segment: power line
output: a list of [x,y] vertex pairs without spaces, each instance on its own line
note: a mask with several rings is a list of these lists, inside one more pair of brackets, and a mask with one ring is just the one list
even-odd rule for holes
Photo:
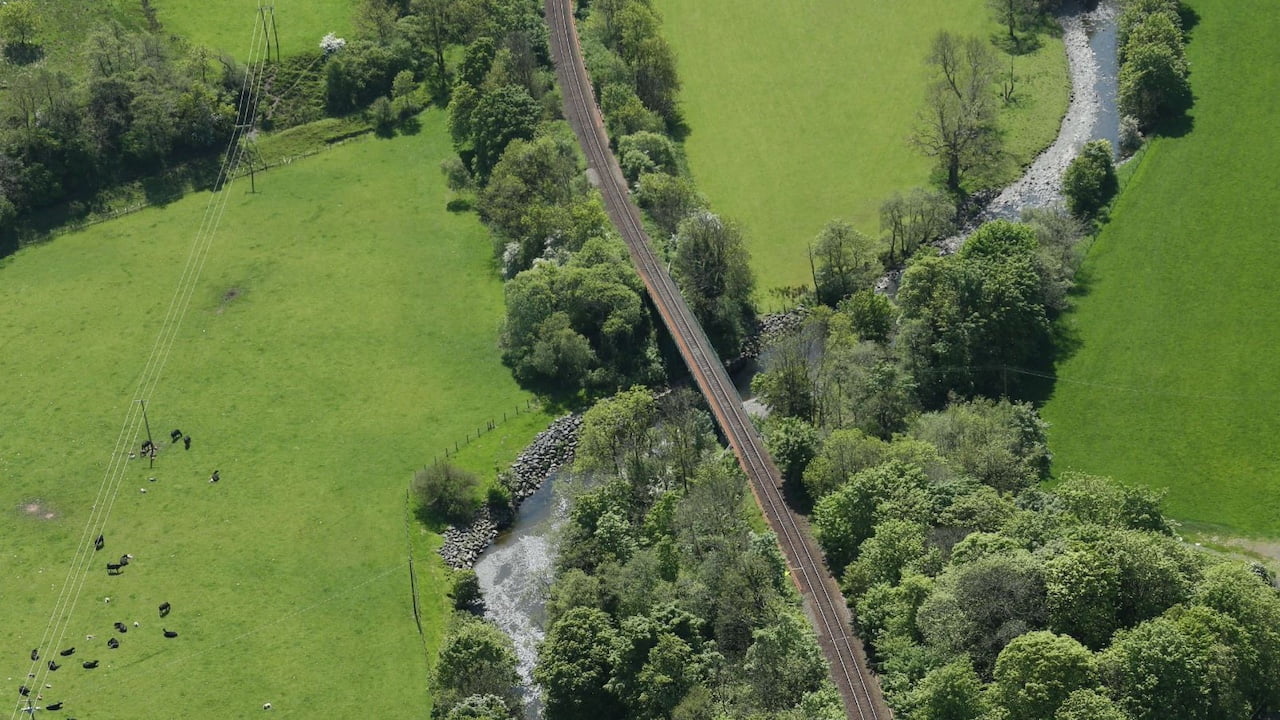
[[[103,533],[124,476],[128,452],[134,443],[138,430],[139,407],[154,391],[208,255],[209,248],[228,201],[228,191],[234,179],[230,174],[240,153],[241,132],[237,127],[228,143],[227,154],[219,172],[218,181],[208,203],[165,317],[134,392],[134,401],[129,404],[112,453],[64,583],[37,648],[52,653],[63,641],[94,556],[92,538]],[[254,57],[259,53],[258,25],[256,17],[253,26],[245,77],[241,89],[242,109],[247,109],[250,118],[256,114],[265,58],[258,59],[258,70],[254,72]],[[39,660],[32,660],[36,687],[43,684],[47,666]],[[12,717],[16,719],[24,709],[17,707]]]

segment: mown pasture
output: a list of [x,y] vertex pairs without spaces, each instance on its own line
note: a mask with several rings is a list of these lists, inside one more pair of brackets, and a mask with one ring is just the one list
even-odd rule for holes
[[[938,31],[986,37],[1000,34],[982,0],[915,0],[903,3],[874,0],[815,0],[793,6],[755,0],[657,0],[664,17],[663,34],[675,48],[682,83],[681,106],[690,132],[685,145],[692,174],[715,209],[743,223],[760,290],[811,282],[806,246],[829,219],[844,218],[868,234],[879,235],[878,207],[889,195],[928,183],[932,163],[907,144],[913,124],[924,99],[927,71],[924,60]],[[1005,112],[1006,145],[1011,157],[1001,174],[1009,180],[1055,137],[1068,100],[1069,84],[1062,41],[1041,35],[1041,49],[1015,59],[1017,102]]]
[[[78,647],[44,692],[44,703],[62,700],[72,716],[106,719],[164,716],[219,719],[260,716],[264,701],[288,717],[423,716],[429,703],[428,670],[446,619],[445,568],[432,552],[440,540],[406,522],[406,486],[415,468],[528,399],[500,363],[495,345],[503,303],[487,233],[471,213],[447,214],[439,161],[451,151],[441,112],[432,111],[414,136],[362,139],[258,176],[256,195],[238,180],[161,381],[147,409],[163,448],[152,471],[143,459],[130,461],[106,530],[106,549],[96,557],[60,647]],[[29,670],[28,654],[46,627],[132,394],[210,196],[201,193],[22,250],[0,265],[0,371],[8,380],[0,391],[0,514],[0,575],[5,578],[0,614],[0,677],[12,678],[11,693]],[[477,471],[505,464],[549,419],[537,410],[501,424],[467,449],[463,464]],[[420,550],[417,564],[426,639],[420,638],[411,612],[408,556],[411,537]],[[123,575],[108,578],[103,563],[126,552],[137,556]],[[116,651],[104,647],[114,621],[135,622]],[[193,436],[190,452],[167,441],[174,426]],[[166,600],[174,612],[161,622],[155,608]],[[161,626],[180,632],[174,640],[161,637]],[[101,667],[83,671],[79,662],[94,659]]]
[[1280,455],[1275,442],[1280,433],[1280,299],[1275,286],[1280,267],[1271,212],[1280,186],[1280,130],[1274,122],[1280,111],[1280,68],[1275,61],[1275,39],[1280,32],[1280,11],[1264,0],[1190,0],[1200,19],[1193,29],[1188,50],[1195,103],[1189,122],[1152,142],[1129,179],[1084,267],[1085,292],[1063,324],[1077,350],[1059,364],[1055,393],[1044,409],[1058,471],[1078,470],[1169,489],[1167,508],[1172,515],[1200,527],[1244,535],[1280,537]]
[[[249,49],[255,21],[260,24],[257,0],[224,0],[216,3],[199,0],[151,0],[166,31],[178,34],[195,44],[231,54],[242,59]],[[331,32],[341,37],[349,37],[357,4],[354,0],[306,0],[298,2],[265,2],[260,4],[273,6],[281,53],[285,56],[318,49],[321,37]]]

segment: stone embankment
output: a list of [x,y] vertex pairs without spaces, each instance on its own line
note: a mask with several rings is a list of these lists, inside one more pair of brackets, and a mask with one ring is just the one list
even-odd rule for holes
[[756,331],[744,341],[742,351],[738,362],[758,359],[761,352],[778,337],[794,331],[800,327],[809,312],[808,306],[798,306],[790,310],[784,312],[765,315],[758,318]]
[[[559,418],[533,440],[499,479],[511,493],[512,511],[516,510],[523,501],[535,492],[549,476],[561,468],[572,464],[582,422],[582,415],[572,414]],[[447,564],[456,569],[470,568],[510,521],[510,513],[486,505],[480,509],[473,521],[465,526],[448,526],[444,532],[444,542],[439,552]]]

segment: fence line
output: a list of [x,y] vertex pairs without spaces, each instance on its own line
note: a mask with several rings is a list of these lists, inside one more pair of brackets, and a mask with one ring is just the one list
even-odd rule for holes
[[408,557],[408,562],[413,615],[421,638],[425,641],[425,634],[422,624],[419,592],[416,577],[416,569],[414,561],[414,546],[412,532],[412,525],[410,516],[412,512],[412,498],[409,488],[406,488],[406,499],[404,519],[405,523]]
[[[447,460],[454,457],[473,440],[477,440],[485,433],[495,430],[508,420],[516,417],[523,413],[535,412],[534,398],[526,399],[526,406],[515,405],[512,412],[504,411],[500,422],[495,416],[488,421],[484,427],[479,428],[472,434],[469,430],[463,440],[455,440],[452,449],[447,445],[444,447],[443,454],[433,454],[431,462],[423,467],[424,471],[432,466],[437,465],[443,460]],[[541,409],[541,403],[539,402],[535,408]]]

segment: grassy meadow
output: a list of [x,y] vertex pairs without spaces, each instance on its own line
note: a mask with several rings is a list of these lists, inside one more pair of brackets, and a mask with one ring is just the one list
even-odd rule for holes
[[[365,138],[259,176],[257,195],[239,180],[149,411],[152,432],[163,438],[154,471],[142,460],[131,461],[62,647],[79,648],[44,692],[44,703],[63,700],[68,714],[102,720],[145,716],[217,719],[259,717],[265,701],[282,717],[426,717],[429,665],[447,618],[446,569],[432,552],[440,538],[406,523],[406,485],[416,467],[530,397],[516,386],[495,349],[503,292],[491,264],[491,241],[473,213],[447,214],[439,160],[451,151],[441,112],[424,114],[420,133],[388,140]],[[0,513],[0,575],[5,578],[0,614],[0,673],[16,688],[47,622],[107,463],[107,457],[210,196],[202,193],[28,248],[0,263],[0,372],[8,380],[0,390]],[[549,419],[536,410],[500,425],[464,450],[463,465],[481,472],[507,462]],[[425,641],[412,618],[407,560],[411,542],[418,549]],[[127,552],[137,557],[121,576],[108,578],[101,563]],[[117,651],[103,647],[114,621],[135,622]],[[174,426],[193,436],[190,452],[167,441]],[[155,607],[168,600],[173,614],[160,622]],[[161,626],[180,632],[176,640],[161,637]],[[79,667],[93,658],[102,662],[93,672]],[[222,482],[206,482],[216,468]]]
[[[179,34],[193,43],[242,57],[248,52],[254,23],[258,21],[258,0],[151,0],[166,31]],[[273,1],[260,4],[273,5],[281,53],[287,55],[318,49],[321,38],[331,31],[341,37],[350,35],[353,13],[357,3],[353,0],[311,0],[281,2]]]
[[1267,0],[1188,0],[1200,17],[1188,49],[1195,98],[1192,129],[1183,136],[1154,139],[1129,180],[1083,268],[1087,290],[1065,323],[1079,350],[1060,363],[1054,396],[1045,408],[1057,470],[1078,470],[1169,489],[1167,506],[1172,515],[1192,524],[1252,536],[1280,537],[1280,415],[1280,297],[1275,290],[1280,264],[1271,212],[1280,184],[1280,130],[1273,121],[1280,112],[1280,64],[1276,63],[1275,37],[1280,36],[1280,8]]
[[[907,145],[911,129],[924,100],[929,45],[938,31],[987,37],[1000,33],[981,0],[812,0],[784,6],[761,0],[656,0],[664,18],[663,32],[676,51],[682,87],[681,104],[690,133],[685,145],[693,176],[715,209],[743,223],[760,290],[811,282],[806,247],[828,220],[844,217],[865,233],[879,235],[878,205],[894,192],[928,184],[932,162]],[[1010,179],[1055,137],[1068,100],[1069,83],[1062,41],[1042,35],[1042,48],[1015,60],[1018,102],[1005,113],[1006,145],[1012,156],[1003,173]]]

